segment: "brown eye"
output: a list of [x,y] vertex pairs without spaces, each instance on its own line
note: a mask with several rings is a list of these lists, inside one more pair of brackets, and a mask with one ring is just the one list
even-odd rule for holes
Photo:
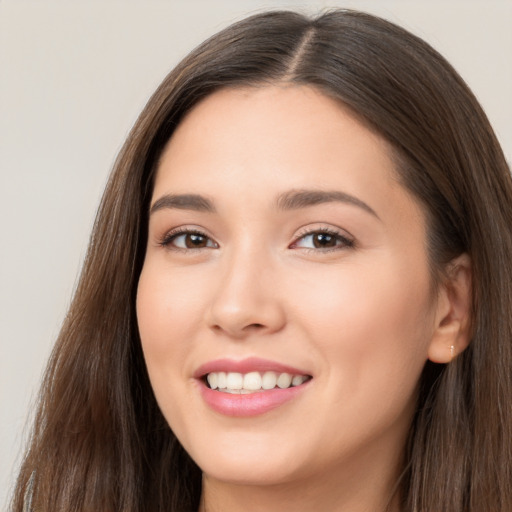
[[200,234],[191,233],[189,234],[183,235],[184,239],[185,246],[192,249],[196,248],[200,248],[207,247],[208,242],[208,238]]
[[313,231],[306,234],[299,238],[292,246],[292,248],[302,248],[304,249],[324,251],[335,250],[350,248],[354,246],[354,242],[350,239],[340,233],[321,230],[319,231]]
[[218,246],[213,240],[203,233],[191,231],[181,231],[177,233],[172,233],[165,237],[161,244],[163,246],[172,249],[188,250],[210,248],[217,248]]
[[333,235],[326,233],[316,233],[311,236],[314,248],[331,248],[336,246],[338,242],[337,238]]

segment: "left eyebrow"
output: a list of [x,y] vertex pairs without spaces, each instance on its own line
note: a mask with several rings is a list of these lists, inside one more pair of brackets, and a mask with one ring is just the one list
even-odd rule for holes
[[181,194],[177,195],[173,194],[164,195],[154,202],[150,209],[150,214],[163,209],[178,209],[191,210],[203,212],[214,213],[215,209],[213,202],[203,196],[196,194]]
[[278,208],[282,210],[291,210],[304,208],[320,204],[334,202],[339,202],[356,206],[371,214],[380,220],[378,214],[368,204],[356,197],[344,192],[339,191],[307,190],[293,190],[282,194],[278,197],[276,203]]

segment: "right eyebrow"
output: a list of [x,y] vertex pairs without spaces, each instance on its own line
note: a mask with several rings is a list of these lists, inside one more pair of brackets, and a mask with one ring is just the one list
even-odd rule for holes
[[214,213],[216,211],[213,202],[203,196],[195,194],[165,194],[155,201],[150,208],[150,214],[163,209],[177,209],[192,210],[202,212]]

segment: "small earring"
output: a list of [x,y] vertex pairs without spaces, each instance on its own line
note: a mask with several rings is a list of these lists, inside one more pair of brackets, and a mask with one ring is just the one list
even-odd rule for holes
[[452,345],[450,347],[450,362],[454,359],[455,353],[455,347],[456,346]]

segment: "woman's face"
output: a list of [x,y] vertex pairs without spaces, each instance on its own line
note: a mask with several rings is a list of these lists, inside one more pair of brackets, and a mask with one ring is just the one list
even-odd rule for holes
[[[297,481],[323,474],[361,475],[397,467],[413,413],[418,382],[433,335],[436,314],[427,262],[425,220],[419,205],[398,182],[388,145],[333,100],[306,86],[272,87],[220,90],[196,106],[177,128],[159,163],[152,200],[147,250],[138,288],[137,315],[145,359],[157,401],[172,430],[208,478],[229,482],[261,484]],[[226,389],[210,389],[206,383],[208,376],[212,384]]]

